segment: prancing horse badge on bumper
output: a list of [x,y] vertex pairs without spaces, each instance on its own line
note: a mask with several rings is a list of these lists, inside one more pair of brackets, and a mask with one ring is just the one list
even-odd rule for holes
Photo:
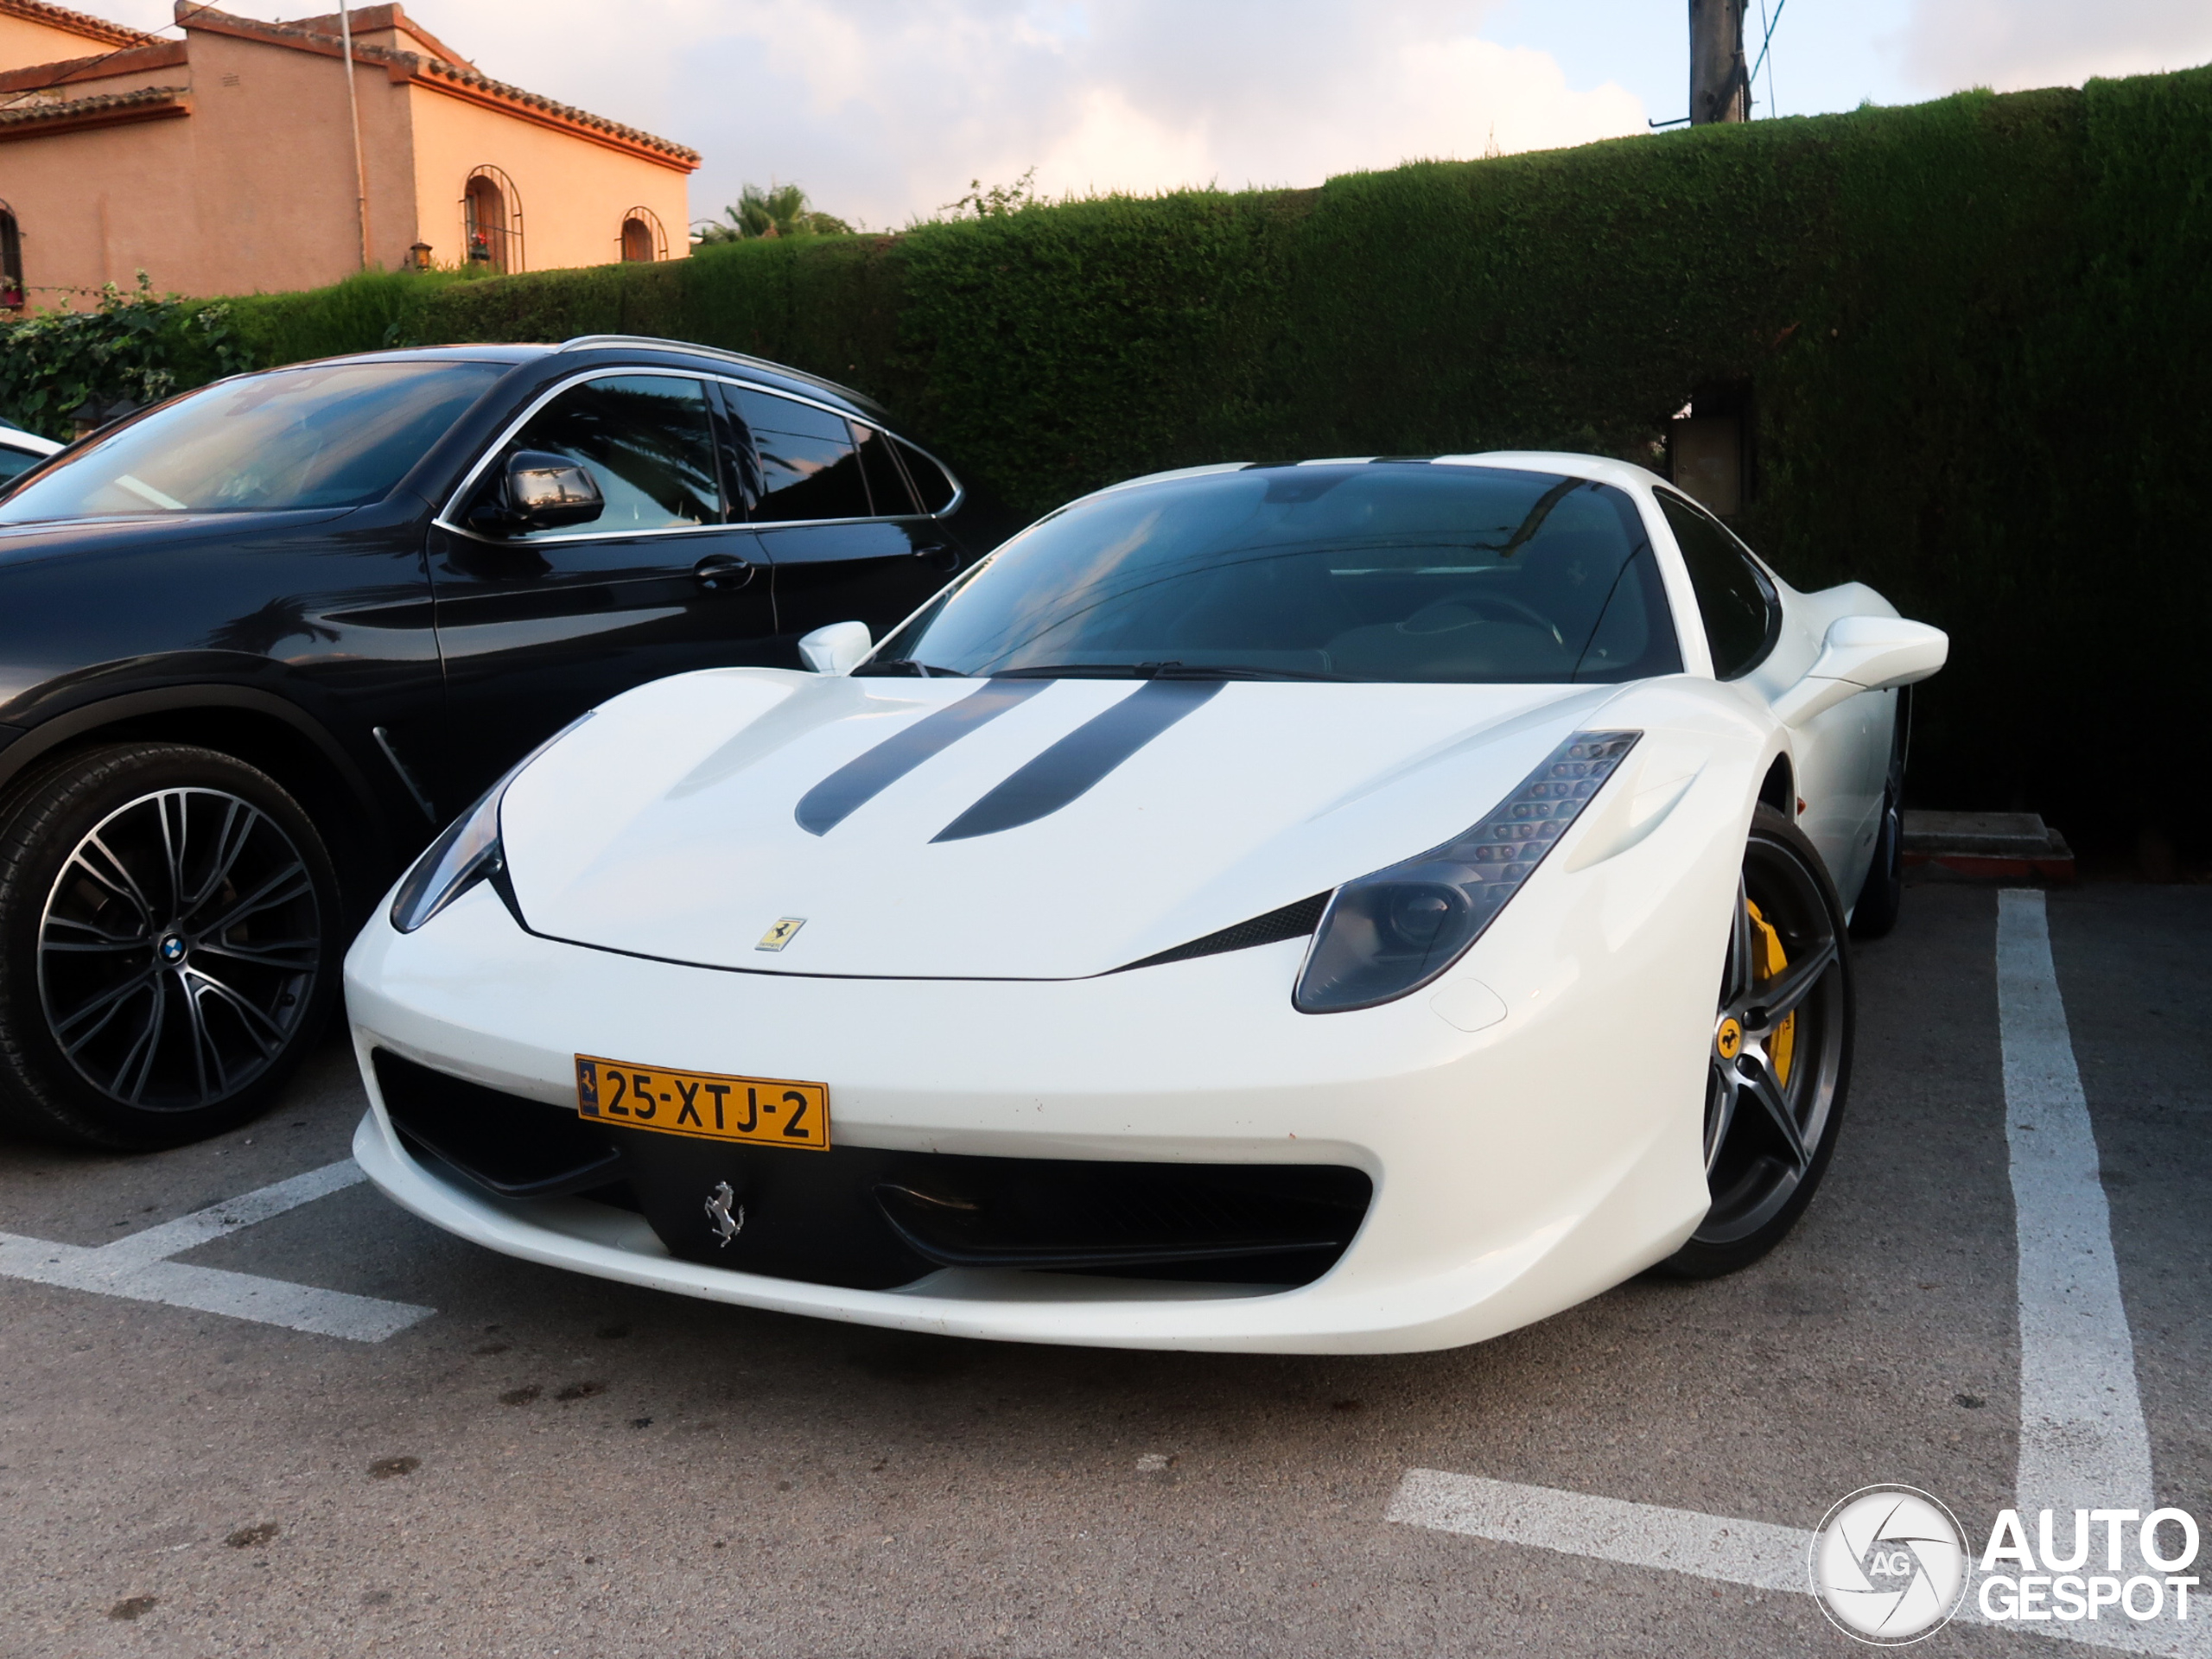
[[755,948],[760,950],[779,951],[785,947],[804,925],[806,918],[779,918],[762,937]]
[[742,1228],[746,1217],[745,1206],[736,1201],[736,1194],[728,1182],[719,1182],[706,1201],[704,1208],[719,1237],[719,1248],[726,1248]]

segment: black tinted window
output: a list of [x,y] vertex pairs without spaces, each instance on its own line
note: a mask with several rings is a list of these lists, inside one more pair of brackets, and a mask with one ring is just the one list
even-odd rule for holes
[[39,463],[44,457],[0,443],[0,482],[16,478]]
[[1376,682],[1552,683],[1615,680],[1680,671],[1680,660],[1657,569],[1630,498],[1607,485],[1536,473],[1449,466],[1349,465],[1248,469],[1113,491],[1076,504],[1027,531],[889,640],[880,653],[969,674],[1058,668],[1109,670],[1162,664]]
[[178,400],[79,450],[65,462],[0,503],[0,523],[103,516],[348,507],[382,499],[502,372],[495,365],[418,361],[339,364],[278,371],[221,382]]
[[901,460],[919,496],[923,511],[931,513],[944,512],[951,503],[957,492],[953,482],[940,466],[912,446],[894,439]]
[[839,415],[776,395],[743,387],[732,389],[731,397],[751,434],[760,461],[762,494],[753,515],[757,522],[773,522],[870,517],[871,505],[849,424]]
[[537,532],[541,535],[610,534],[720,522],[721,498],[710,420],[702,383],[678,377],[638,375],[597,378],[563,392],[531,418],[505,453],[528,450],[563,455],[588,467],[607,503],[600,518],[581,529]]
[[876,517],[912,516],[918,511],[910,487],[886,436],[868,427],[853,424],[861,465]]
[[1777,616],[1777,600],[1765,579],[1719,524],[1681,499],[1661,491],[1657,497],[1683,556],[1698,601],[1717,679],[1733,679],[1750,671],[1764,657]]

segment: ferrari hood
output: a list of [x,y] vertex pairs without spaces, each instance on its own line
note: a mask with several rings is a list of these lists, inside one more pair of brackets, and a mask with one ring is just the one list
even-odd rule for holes
[[663,680],[614,699],[517,778],[501,810],[507,866],[526,923],[545,936],[659,958],[753,971],[864,976],[1070,978],[1104,973],[1315,894],[1443,841],[1474,823],[1623,687],[843,678],[769,670],[720,670]]

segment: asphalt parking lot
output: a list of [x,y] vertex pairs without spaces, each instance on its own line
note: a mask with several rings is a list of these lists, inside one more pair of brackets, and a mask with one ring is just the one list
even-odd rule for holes
[[[1372,1359],[1111,1353],[906,1337],[678,1300],[528,1266],[464,1245],[402,1214],[342,1167],[363,1103],[346,1048],[334,1039],[270,1117],[213,1144],[118,1160],[0,1145],[0,1655],[536,1655],[1843,1654],[1856,1650],[1804,1593],[1436,1528],[1403,1498],[1409,1471],[1431,1471],[1802,1530],[1869,1482],[1909,1482],[1949,1503],[1977,1547],[2021,1473],[2022,1319],[1997,982],[1998,893],[1986,887],[1916,886],[1897,935],[1859,950],[1860,1031],[1849,1122],[1823,1193],[1789,1243],[1751,1272],[1705,1287],[1639,1281],[1535,1327],[1472,1350]],[[2050,948],[2094,1134],[2158,1501],[2212,1518],[2207,1178],[2212,1174],[2212,889],[2108,883],[2048,895]],[[2075,1642],[1961,1622],[1922,1645],[1929,1655],[2084,1652]]]

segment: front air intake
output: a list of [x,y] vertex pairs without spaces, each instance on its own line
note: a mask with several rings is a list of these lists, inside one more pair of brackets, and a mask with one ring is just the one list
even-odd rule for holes
[[1325,892],[1128,964],[1115,972],[1130,971],[1203,957],[1234,951],[1311,935],[1315,931],[1332,896]]

